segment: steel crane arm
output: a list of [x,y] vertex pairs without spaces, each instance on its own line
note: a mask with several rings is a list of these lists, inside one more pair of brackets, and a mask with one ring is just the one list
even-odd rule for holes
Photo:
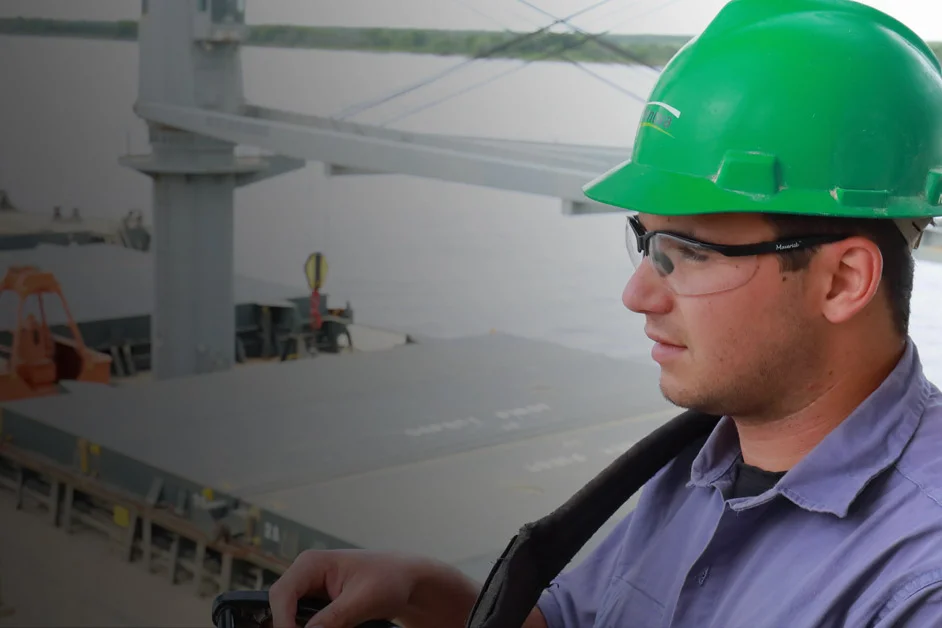
[[615,149],[497,140],[481,140],[440,135],[410,133],[255,106],[247,107],[243,116],[205,109],[144,102],[135,106],[137,114],[149,121],[238,144],[254,146],[285,156],[324,163],[348,172],[400,174],[553,197],[580,206],[580,211],[604,212],[610,209],[586,199],[582,193],[582,186],[622,160]]

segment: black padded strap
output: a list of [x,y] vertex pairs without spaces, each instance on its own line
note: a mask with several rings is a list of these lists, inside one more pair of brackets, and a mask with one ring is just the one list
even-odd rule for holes
[[717,424],[719,417],[687,410],[656,429],[620,456],[561,506],[547,516],[526,525],[514,536],[491,571],[470,614],[466,628],[520,628],[536,604],[541,594],[604,523],[634,494],[662,468],[692,443],[708,435]]

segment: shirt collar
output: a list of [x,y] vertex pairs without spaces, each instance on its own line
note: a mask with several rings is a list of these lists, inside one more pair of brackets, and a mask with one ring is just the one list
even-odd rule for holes
[[[931,386],[924,376],[917,349],[911,339],[907,338],[905,350],[897,365],[881,385],[814,449],[783,477],[774,488],[758,496],[732,500],[730,505],[735,511],[759,505],[780,494],[806,510],[845,516],[856,498],[872,479],[897,461],[917,428],[930,394]],[[724,489],[733,483],[731,472],[741,453],[736,426],[729,417],[723,416],[692,463],[690,487],[712,487]]]

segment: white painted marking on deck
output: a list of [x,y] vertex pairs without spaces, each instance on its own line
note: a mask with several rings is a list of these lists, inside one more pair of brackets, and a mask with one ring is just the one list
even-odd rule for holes
[[587,457],[579,453],[573,453],[573,454],[561,456],[532,463],[526,466],[527,470],[533,473],[545,472],[545,471],[567,467],[572,465],[587,462]]
[[620,455],[626,451],[636,443],[633,441],[627,441],[615,444],[605,447],[601,449],[601,453],[605,455]]
[[495,416],[500,419],[506,419],[517,418],[534,414],[542,413],[550,410],[550,406],[545,403],[538,403],[520,407],[497,411],[495,412]]
[[478,419],[474,417],[457,419],[406,429],[405,432],[408,436],[417,437],[449,431],[465,429],[475,426],[481,426],[482,422]]

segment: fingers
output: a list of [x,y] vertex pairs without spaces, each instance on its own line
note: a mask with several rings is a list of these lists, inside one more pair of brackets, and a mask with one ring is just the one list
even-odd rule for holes
[[320,552],[309,550],[300,554],[280,578],[269,589],[269,602],[272,614],[273,628],[296,628],[297,603],[304,596],[311,595],[326,598],[325,576],[328,560]]
[[350,619],[350,609],[345,607],[343,596],[340,596],[311,618],[307,623],[305,628],[346,628],[349,626],[355,626],[362,620]]
[[370,620],[374,620],[379,618],[371,616],[366,591],[358,591],[355,586],[347,589],[308,621],[305,628],[353,628]]

